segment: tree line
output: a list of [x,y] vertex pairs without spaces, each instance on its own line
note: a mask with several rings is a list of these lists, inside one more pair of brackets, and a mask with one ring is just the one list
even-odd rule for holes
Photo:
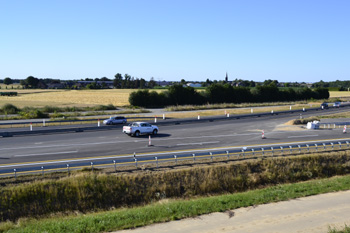
[[281,90],[276,85],[272,83],[268,85],[258,86],[254,88],[242,87],[234,87],[228,84],[216,84],[218,83],[209,85],[204,91],[199,92],[192,87],[185,87],[182,85],[174,85],[169,87],[167,91],[159,93],[155,91],[143,90],[136,91],[131,93],[129,99],[130,104],[134,106],[147,107],[161,107],[175,105],[201,105],[209,103],[211,104],[224,103],[237,103],[262,102],[293,101],[313,99],[329,99],[329,91],[325,88],[317,88],[313,90],[307,87],[298,89],[290,88]]

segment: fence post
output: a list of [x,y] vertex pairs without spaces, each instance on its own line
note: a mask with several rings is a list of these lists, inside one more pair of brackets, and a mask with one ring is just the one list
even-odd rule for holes
[[347,148],[349,148],[349,143],[350,142],[346,141],[347,145]]
[[91,162],[91,169],[93,172],[93,162]]
[[264,156],[264,148],[261,148],[262,152],[262,156]]
[[227,159],[229,160],[229,151],[226,151],[227,155]]
[[307,143],[306,147],[307,145],[307,151],[309,154],[310,150],[309,145]]
[[174,155],[175,165],[177,165],[177,157],[178,156]]
[[324,152],[326,149],[326,144],[325,143],[321,143],[323,144]]
[[334,145],[335,144],[331,143],[332,150],[334,150]]
[[292,146],[289,146],[290,150],[290,154],[292,154]]
[[271,147],[272,157],[274,156],[274,151],[273,147]]
[[195,164],[195,154],[191,154],[193,155],[193,161]]
[[339,149],[341,149],[341,142],[338,142],[339,146]]
[[212,152],[210,152],[211,160],[212,163],[213,161],[213,156]]
[[318,151],[318,144],[315,144],[315,147],[317,153]]
[[281,152],[282,157],[283,155],[283,148],[284,147],[280,146]]
[[158,168],[158,159],[159,158],[155,157],[156,163],[156,168]]
[[301,152],[301,147],[302,146],[298,145],[299,151],[299,155]]
[[135,157],[134,161],[135,159],[135,164],[136,168],[138,168],[137,159]]
[[17,178],[16,175],[16,169],[14,169],[14,174],[15,180]]
[[116,167],[116,162],[117,161],[113,160],[115,171],[116,172],[117,172]]
[[255,156],[255,153],[253,148],[252,151],[252,155]]

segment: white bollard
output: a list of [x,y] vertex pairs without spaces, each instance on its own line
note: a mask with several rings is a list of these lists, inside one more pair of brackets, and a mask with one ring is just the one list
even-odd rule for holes
[[32,123],[30,123],[30,131],[32,131],[33,130]]
[[198,114],[198,120],[200,120],[200,114]]
[[273,114],[273,110],[272,109],[271,114]]
[[290,106],[290,110],[292,110],[292,106]]
[[154,122],[157,123],[157,116],[155,116]]
[[303,108],[303,112],[305,112],[305,108]]
[[225,109],[225,117],[227,115],[227,111]]
[[100,120],[98,118],[98,124],[97,124],[99,128],[100,126]]
[[43,127],[45,127],[45,119],[43,119]]
[[163,114],[163,120],[165,120],[165,114]]
[[230,115],[231,114],[227,113],[227,117],[230,117]]
[[253,113],[253,109],[251,107],[251,113]]

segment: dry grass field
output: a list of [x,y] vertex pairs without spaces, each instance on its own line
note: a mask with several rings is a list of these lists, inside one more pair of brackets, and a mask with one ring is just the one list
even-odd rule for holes
[[129,94],[136,90],[130,89],[111,89],[107,90],[12,90],[18,92],[18,96],[10,97],[6,97],[4,96],[0,97],[0,107],[7,103],[10,103],[16,106],[21,108],[26,106],[37,107],[42,107],[47,105],[60,107],[71,106],[81,107],[86,106],[105,105],[112,104],[116,106],[122,106],[129,105]]
[[[12,85],[8,85],[8,89],[3,88],[7,85],[0,84],[1,88],[0,91],[13,91],[18,92],[18,96],[10,97],[0,96],[0,108],[7,103],[10,103],[18,107],[22,108],[26,106],[34,107],[55,106],[62,107],[73,106],[80,107],[112,104],[119,107],[129,105],[128,97],[131,92],[136,91],[135,89],[116,89],[94,90],[65,90],[45,89],[10,89]],[[335,91],[330,93],[330,97],[334,98],[341,97],[350,97],[350,92],[343,92]],[[166,90],[156,90],[154,91],[161,92]],[[241,113],[245,113],[249,111],[249,109]],[[17,84],[13,84],[15,88]]]

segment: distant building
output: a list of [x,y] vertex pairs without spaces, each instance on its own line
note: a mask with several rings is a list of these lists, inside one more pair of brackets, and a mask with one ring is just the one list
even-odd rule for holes
[[187,83],[186,85],[190,87],[202,87],[202,84],[198,83]]

